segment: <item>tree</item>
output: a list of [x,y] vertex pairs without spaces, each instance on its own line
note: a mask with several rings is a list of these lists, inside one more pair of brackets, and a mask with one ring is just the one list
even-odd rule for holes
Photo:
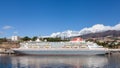
[[37,38],[37,36],[35,36],[30,40],[35,41]]
[[7,42],[6,36],[5,38],[0,38],[0,42],[2,43],[3,42]]
[[30,41],[32,39],[27,36],[26,36],[22,38],[22,41]]
[[67,40],[63,40],[60,38],[45,38],[42,40],[46,40],[50,42],[58,42],[65,41],[69,41]]

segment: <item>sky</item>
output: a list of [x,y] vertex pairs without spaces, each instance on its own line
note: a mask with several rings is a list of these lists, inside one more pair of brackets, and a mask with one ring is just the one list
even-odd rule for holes
[[67,30],[73,30],[78,31],[86,27],[90,27],[96,24],[101,24],[111,26],[113,26],[119,23],[120,23],[120,0],[0,0],[0,37],[9,37],[13,35],[26,36],[46,36],[50,35],[55,32],[61,32]]

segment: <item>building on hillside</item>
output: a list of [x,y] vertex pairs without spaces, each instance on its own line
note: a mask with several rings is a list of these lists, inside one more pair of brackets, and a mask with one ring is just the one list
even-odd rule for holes
[[18,36],[12,36],[11,39],[13,41],[19,41],[20,39],[20,37]]

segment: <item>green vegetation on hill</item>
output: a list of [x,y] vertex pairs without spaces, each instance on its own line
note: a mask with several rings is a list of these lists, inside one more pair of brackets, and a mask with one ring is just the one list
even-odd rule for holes
[[[56,37],[57,38],[39,38],[41,41],[45,41],[45,40],[49,42],[55,42],[66,41],[70,41],[68,39],[64,39]],[[35,36],[31,38],[27,36],[26,36],[22,38],[21,37],[21,41],[31,41],[29,40],[34,41],[38,39],[38,37],[36,36]]]
[[118,41],[115,39],[112,41],[105,41],[101,42],[98,40],[89,39],[86,41],[89,41],[97,43],[99,45],[104,46],[102,47],[113,48],[119,48],[120,46],[120,42],[116,42]]
[[0,43],[5,42],[7,42],[7,39],[5,38],[0,38]]
[[55,38],[45,38],[42,40],[47,40],[49,42],[56,42],[65,41],[69,41],[67,39]]
[[22,40],[19,41],[30,41],[32,39],[30,37],[26,36],[20,39]]

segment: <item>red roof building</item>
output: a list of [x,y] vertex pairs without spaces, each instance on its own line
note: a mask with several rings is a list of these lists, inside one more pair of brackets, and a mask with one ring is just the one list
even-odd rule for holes
[[70,40],[73,42],[77,42],[80,41],[78,42],[83,41],[83,39],[79,37],[78,38],[74,38]]

